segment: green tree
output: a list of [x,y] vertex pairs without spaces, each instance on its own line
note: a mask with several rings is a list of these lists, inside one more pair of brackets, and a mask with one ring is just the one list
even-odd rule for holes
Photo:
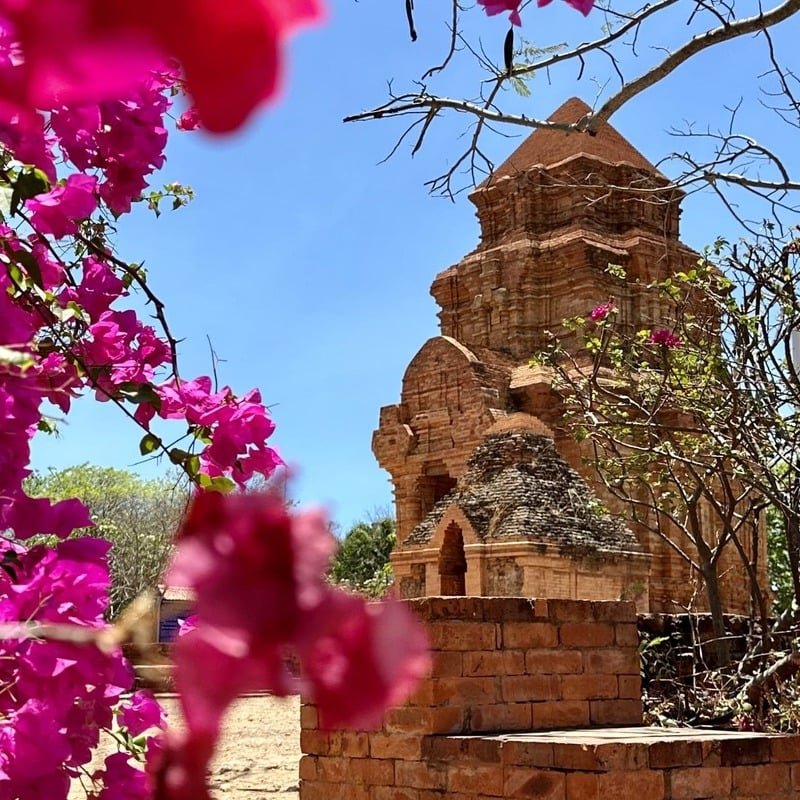
[[332,580],[362,593],[375,597],[382,596],[394,580],[389,559],[396,540],[395,520],[387,514],[378,514],[367,520],[358,522],[347,532],[333,561],[330,574]]
[[[722,630],[717,584],[724,552],[736,551],[748,576],[754,606],[766,632],[770,597],[763,589],[763,568],[771,567],[771,580],[784,595],[779,628],[790,623],[800,590],[800,387],[795,340],[800,329],[800,276],[796,266],[800,250],[794,231],[783,233],[766,226],[763,235],[731,245],[720,239],[693,267],[649,287],[660,292],[660,329],[632,330],[611,304],[566,324],[583,335],[583,354],[572,355],[557,341],[544,360],[552,366],[561,385],[571,426],[598,468],[606,487],[633,519],[663,538],[675,549],[682,540],[690,545],[679,550],[703,579],[716,629]],[[763,533],[763,514],[771,507],[771,563],[765,566],[759,557],[759,538]],[[624,290],[625,275],[612,272]]]
[[110,593],[109,617],[113,618],[142,591],[157,585],[170,553],[172,538],[179,524],[188,500],[188,491],[181,479],[168,477],[146,480],[129,471],[84,463],[61,470],[52,469],[45,473],[35,473],[27,479],[26,490],[33,496],[44,496],[56,499],[76,497],[83,501],[90,510],[95,527],[78,531],[73,535],[94,535],[111,542],[110,563],[112,583]]
[[767,542],[768,570],[774,601],[774,611],[779,614],[790,611],[795,600],[793,579],[786,533],[785,518],[776,507],[772,506],[767,510]]

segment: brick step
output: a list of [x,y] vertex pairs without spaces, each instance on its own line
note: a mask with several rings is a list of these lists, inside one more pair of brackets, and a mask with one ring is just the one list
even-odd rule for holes
[[429,736],[425,744],[426,767],[439,775],[438,782],[447,792],[442,796],[451,800],[487,800],[495,798],[525,798],[547,800],[696,800],[762,799],[783,800],[800,797],[800,736],[717,730],[622,727],[492,735]]

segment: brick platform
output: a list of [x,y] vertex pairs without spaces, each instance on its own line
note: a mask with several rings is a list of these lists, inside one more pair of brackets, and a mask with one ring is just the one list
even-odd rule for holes
[[389,711],[381,731],[320,731],[315,707],[306,704],[301,711],[300,800],[495,800],[499,798],[528,798],[532,800],[727,800],[786,800],[800,796],[800,737],[723,731],[641,728],[641,694],[634,604],[512,598],[429,598],[408,603],[428,627],[433,653],[433,670],[405,706]]

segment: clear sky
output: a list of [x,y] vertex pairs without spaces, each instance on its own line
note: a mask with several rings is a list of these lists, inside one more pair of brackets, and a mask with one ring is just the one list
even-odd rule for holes
[[[444,53],[448,35],[441,18],[448,3],[417,4],[419,41],[409,42],[402,0],[330,0],[327,24],[300,34],[291,45],[285,97],[238,135],[224,139],[175,132],[159,182],[177,181],[194,186],[198,199],[187,208],[155,219],[143,210],[121,220],[118,244],[122,257],[147,263],[152,288],[166,301],[173,330],[181,339],[182,375],[211,374],[208,336],[220,358],[219,379],[240,393],[258,385],[278,425],[272,442],[298,473],[292,491],[303,503],[324,502],[343,529],[372,509],[391,503],[391,486],[371,455],[371,438],[381,406],[398,402],[404,369],[416,352],[437,330],[436,306],[427,292],[434,276],[477,246],[478,232],[472,206],[464,193],[454,203],[427,195],[424,185],[460,153],[465,119],[435,125],[425,146],[412,161],[407,147],[381,165],[403,127],[395,121],[343,125],[342,117],[385,101],[387,79],[403,91]],[[728,44],[683,66],[662,84],[631,102],[611,122],[653,162],[677,147],[668,130],[688,120],[701,128],[726,125],[726,110],[744,98],[742,127],[775,146],[787,145],[789,135],[760,110],[752,76],[767,69],[762,49],[750,39]],[[123,467],[136,465],[141,432],[112,406],[78,402],[58,441],[41,437],[35,442],[33,464],[38,470],[84,462]],[[508,98],[510,108],[543,118],[573,94],[592,104],[601,87],[589,77],[611,78],[610,65],[599,62],[578,84],[574,67],[551,72],[550,81],[534,80],[530,99]],[[585,19],[558,0],[545,9],[526,8],[523,33],[539,47],[561,41],[579,42],[600,36],[603,19],[595,14]],[[693,196],[684,204],[683,239],[698,248],[733,227],[711,196]],[[476,72],[467,59],[456,62],[437,90],[474,97]],[[488,52],[500,53],[508,23],[471,12]],[[483,146],[498,164],[528,133],[509,131],[516,138],[488,137]],[[659,32],[666,44],[685,34],[684,19],[676,18]],[[164,470],[163,465],[147,464],[133,467],[149,476]],[[787,31],[778,31],[777,46],[791,44]],[[645,61],[659,54],[644,48]]]

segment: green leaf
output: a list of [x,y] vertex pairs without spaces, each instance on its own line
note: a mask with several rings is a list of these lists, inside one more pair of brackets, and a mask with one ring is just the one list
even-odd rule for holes
[[142,439],[139,446],[140,454],[144,456],[156,451],[162,444],[160,438],[151,433],[147,433]]
[[172,463],[177,465],[181,465],[189,458],[190,454],[186,451],[182,449],[178,448],[172,448],[169,452],[169,458]]
[[526,98],[531,96],[531,91],[526,82],[521,78],[515,76],[511,78],[511,84],[513,88],[517,93],[519,95]]
[[46,175],[42,170],[31,167],[26,167],[21,171],[14,184],[10,202],[10,211],[12,215],[16,214],[22,202],[37,195],[48,191],[50,187],[50,183]]
[[233,480],[224,476],[220,476],[212,477],[204,473],[200,473],[198,479],[199,485],[203,488],[223,493],[227,493],[233,490],[236,484]]

